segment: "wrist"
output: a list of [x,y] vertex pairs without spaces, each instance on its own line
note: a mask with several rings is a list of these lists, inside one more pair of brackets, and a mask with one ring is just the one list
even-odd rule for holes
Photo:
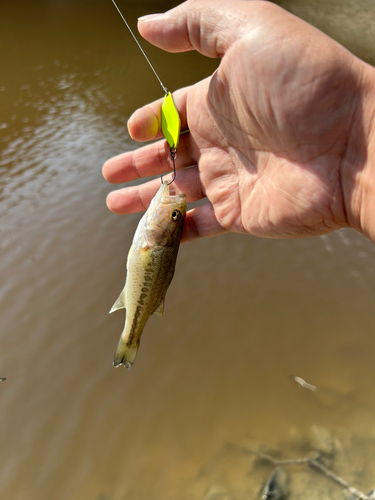
[[347,218],[349,226],[358,231],[375,243],[375,68],[361,61],[356,60],[355,68],[360,70],[359,96],[357,107],[351,126],[346,152],[342,165],[342,173],[341,182]]

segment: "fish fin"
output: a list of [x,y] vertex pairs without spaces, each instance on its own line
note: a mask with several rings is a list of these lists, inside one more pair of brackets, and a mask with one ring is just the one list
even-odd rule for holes
[[125,303],[125,286],[124,288],[121,292],[118,298],[114,304],[109,312],[110,314],[115,311],[124,308],[126,308]]
[[164,307],[165,299],[163,299],[158,306],[154,313],[155,314],[159,314],[157,315],[163,316],[164,312]]
[[[126,308],[125,301],[125,285],[124,287],[115,303],[114,304],[109,312],[109,314],[110,314],[120,309]],[[127,268],[128,266],[129,260],[132,249],[132,246],[131,246],[128,253],[127,260]]]
[[130,256],[132,249],[132,244],[131,246],[128,253],[127,260],[127,267],[128,269],[128,265]]
[[114,367],[117,367],[122,364],[124,365],[126,369],[130,370],[134,362],[138,349],[139,345],[139,341],[137,342],[124,342],[121,336],[115,353],[113,364]]

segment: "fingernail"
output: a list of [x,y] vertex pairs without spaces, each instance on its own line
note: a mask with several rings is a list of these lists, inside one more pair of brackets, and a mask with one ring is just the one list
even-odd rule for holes
[[164,15],[164,13],[155,13],[157,14],[152,14],[144,16],[138,18],[138,21],[143,22],[147,21],[151,21]]

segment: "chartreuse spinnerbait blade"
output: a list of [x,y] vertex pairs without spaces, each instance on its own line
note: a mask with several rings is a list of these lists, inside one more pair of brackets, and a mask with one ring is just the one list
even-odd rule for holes
[[179,114],[173,100],[173,97],[169,91],[165,96],[163,101],[162,108],[162,131],[171,149],[177,149],[180,133],[180,119]]

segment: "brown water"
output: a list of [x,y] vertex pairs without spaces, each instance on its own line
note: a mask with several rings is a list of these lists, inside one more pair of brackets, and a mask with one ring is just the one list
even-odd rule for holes
[[[349,229],[323,237],[299,241],[269,241],[234,234],[182,246],[175,277],[168,294],[164,318],[152,317],[146,328],[136,364],[130,372],[112,367],[112,357],[125,319],[122,313],[107,315],[125,279],[125,258],[140,215],[116,216],[106,209],[105,198],[111,188],[101,177],[101,164],[110,156],[136,147],[127,135],[126,122],[133,109],[162,95],[161,90],[109,1],[46,0],[38,2],[2,0],[0,8],[0,374],[8,379],[0,385],[0,498],[6,500],[89,500],[200,499],[211,485],[212,476],[202,473],[225,444],[254,439],[272,446],[292,435],[308,433],[312,424],[344,429],[359,436],[375,436],[375,305],[375,246]],[[207,76],[217,64],[195,54],[169,55],[143,44],[166,86],[173,90]],[[370,52],[371,11],[356,24],[352,5],[340,10],[341,42],[345,42],[345,29],[359,56],[374,61],[374,51]],[[168,3],[143,1],[132,11],[121,5],[132,26],[141,14],[167,9]],[[336,16],[322,13],[323,3],[317,2],[319,16],[311,20],[329,30]],[[302,390],[289,378],[292,373],[319,387],[316,393]],[[318,11],[301,5],[300,15],[311,16]],[[252,478],[240,476],[236,483],[242,487]],[[291,1],[289,7],[298,11],[298,3]]]

